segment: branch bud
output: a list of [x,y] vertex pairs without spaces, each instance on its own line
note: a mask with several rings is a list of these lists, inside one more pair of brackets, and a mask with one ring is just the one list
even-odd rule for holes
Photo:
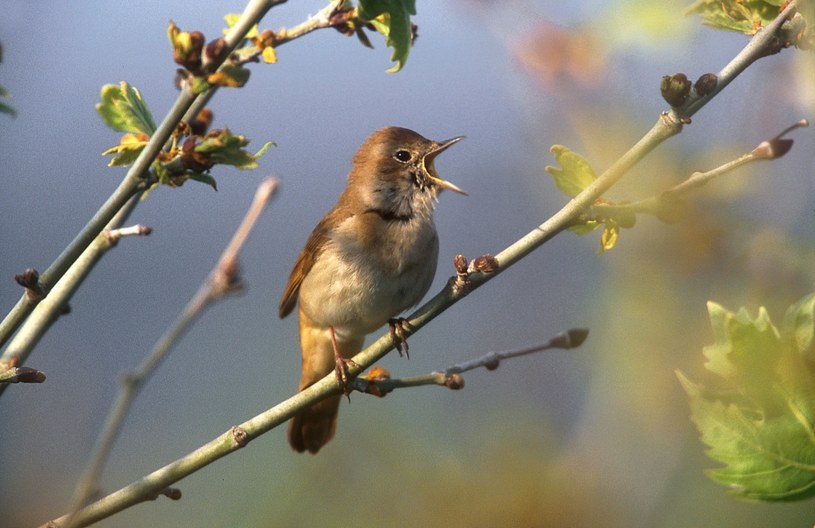
[[677,74],[664,76],[661,82],[660,90],[663,98],[673,107],[681,106],[687,98],[690,92],[692,84],[682,72]]
[[445,386],[452,390],[458,390],[463,389],[465,385],[463,376],[459,373],[454,373],[446,375],[444,383]]
[[712,73],[706,73],[698,78],[694,85],[694,89],[697,95],[701,97],[705,96],[711,93],[716,89],[718,80],[717,76]]

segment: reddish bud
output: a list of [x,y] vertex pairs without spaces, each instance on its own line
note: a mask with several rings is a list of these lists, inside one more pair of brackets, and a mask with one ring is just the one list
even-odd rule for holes
[[717,76],[712,73],[706,73],[699,77],[693,86],[698,96],[703,97],[713,92],[716,88],[718,80]]
[[664,76],[661,81],[660,90],[663,98],[673,107],[681,106],[687,98],[690,92],[692,84],[682,72],[677,74]]
[[499,268],[499,263],[497,259],[493,256],[489,255],[483,255],[476,258],[471,264],[472,270],[483,273],[489,273],[493,272]]
[[208,64],[212,62],[221,62],[225,55],[226,51],[226,40],[222,37],[211,41],[207,44],[204,50],[203,61],[204,64]]
[[162,490],[160,494],[163,495],[172,500],[179,500],[182,498],[182,494],[181,490],[177,488],[168,487]]
[[452,390],[458,390],[463,388],[465,384],[463,378],[460,373],[453,373],[446,376],[444,383],[445,386]]
[[485,361],[484,366],[486,369],[491,371],[497,369],[500,363],[500,360],[498,356],[493,354],[492,356]]
[[233,426],[230,431],[232,438],[235,443],[237,447],[243,447],[249,442],[248,435],[245,430],[237,426]]
[[454,266],[457,274],[462,275],[466,275],[467,271],[468,263],[466,258],[462,255],[456,255],[454,258]]

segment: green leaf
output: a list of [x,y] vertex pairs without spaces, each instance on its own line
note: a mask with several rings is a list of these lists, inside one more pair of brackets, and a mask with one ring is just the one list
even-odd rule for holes
[[806,357],[811,361],[815,361],[815,347],[813,343],[815,334],[815,294],[811,294],[800,301],[788,309],[783,325],[783,334],[788,337],[794,350]]
[[186,173],[190,179],[206,184],[210,186],[216,191],[218,190],[216,181],[211,175],[207,174],[199,173],[190,171]]
[[[208,76],[206,80],[209,85],[229,87],[243,87],[248,81],[252,71],[239,65],[229,63],[225,63],[218,71]],[[199,93],[200,87],[194,85],[193,89],[194,93]],[[209,89],[208,85],[203,89]]]
[[231,165],[241,169],[255,169],[258,165],[257,160],[275,143],[267,142],[256,154],[252,154],[243,149],[250,142],[244,136],[233,134],[227,129],[223,129],[217,134],[206,137],[202,142],[195,147],[196,152],[207,154],[213,163]]
[[678,371],[679,379],[690,399],[693,420],[701,433],[703,442],[710,446],[708,456],[727,465],[723,468],[708,471],[708,475],[715,481],[730,488],[732,494],[746,499],[769,501],[788,501],[804,499],[815,496],[815,442],[805,429],[813,424],[803,424],[789,415],[780,415],[769,419],[757,416],[735,403],[729,403],[712,395],[701,386],[693,383]]
[[575,197],[593,182],[596,178],[595,174],[588,162],[580,155],[561,145],[553,145],[550,150],[562,168],[548,166],[544,169],[552,175],[556,186],[559,190],[571,197]]
[[127,166],[133,163],[137,158],[146,145],[148,139],[146,135],[142,134],[125,134],[122,138],[119,144],[103,152],[102,155],[116,154],[113,159],[109,162],[108,166]]
[[[16,112],[13,107],[3,102],[0,102],[0,113],[10,114],[12,117],[16,117]],[[6,98],[10,97],[10,93],[7,89],[0,85],[0,98]]]
[[704,24],[715,28],[739,32],[752,36],[761,28],[765,26],[778,16],[783,0],[698,0],[685,10],[685,15],[696,14],[700,16]]
[[410,16],[416,14],[415,0],[359,0],[358,13],[361,18],[371,23],[377,31],[386,37],[386,44],[393,49],[391,59],[397,63],[386,71],[391,73],[398,72],[404,65],[408,57],[413,37],[413,31]]
[[746,390],[762,392],[766,386],[767,373],[772,371],[776,366],[782,344],[779,333],[770,321],[769,315],[764,308],[760,308],[756,319],[752,320],[746,310],[742,308],[738,313],[732,313],[715,303],[709,302],[708,307],[715,340],[714,344],[704,348],[703,353],[708,360],[705,367],[728,381],[742,384]]
[[592,232],[596,229],[603,224],[595,220],[589,220],[584,223],[570,226],[568,230],[573,232],[579,235],[584,235]]
[[700,432],[702,441],[710,447],[708,454],[712,459],[724,463],[724,467],[710,471],[709,476],[718,483],[728,486],[733,494],[748,499],[768,501],[792,501],[815,496],[815,365],[808,356],[811,352],[815,305],[815,295],[810,295],[789,309],[781,332],[774,327],[765,309],[761,308],[755,320],[743,309],[733,313],[712,302],[708,304],[715,342],[703,350],[708,360],[705,367],[721,379],[715,390],[695,383],[678,371],[678,377],[690,400],[692,418]]
[[609,218],[603,223],[604,227],[602,234],[601,233],[600,247],[597,252],[598,255],[613,248],[618,241],[620,228],[618,224]]
[[104,86],[101,91],[101,102],[96,104],[96,110],[108,126],[118,131],[134,133],[141,132],[148,135],[152,135],[156,128],[152,117],[138,90],[124,81],[118,86],[109,84]]
[[[223,34],[227,35],[234,25],[239,21],[241,17],[241,13],[229,13],[223,17],[228,26],[223,30]],[[256,23],[249,31],[245,36],[246,39],[257,37],[259,35],[258,26]]]
[[16,110],[10,106],[7,105],[1,102],[0,103],[0,113],[3,113],[11,115],[12,117],[16,117]]

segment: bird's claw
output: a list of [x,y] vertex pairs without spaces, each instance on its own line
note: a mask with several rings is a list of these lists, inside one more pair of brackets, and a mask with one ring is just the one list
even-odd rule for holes
[[348,368],[359,368],[359,365],[351,359],[342,358],[341,356],[335,354],[335,373],[338,385],[344,394],[350,401],[351,385],[351,378],[348,372]]
[[405,355],[409,360],[409,348],[406,333],[412,333],[414,328],[407,319],[401,318],[395,318],[388,321],[390,334],[393,343],[401,358],[402,355],[402,347],[404,346]]

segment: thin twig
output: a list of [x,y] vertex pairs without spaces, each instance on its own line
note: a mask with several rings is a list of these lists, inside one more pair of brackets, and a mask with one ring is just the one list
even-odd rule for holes
[[556,349],[568,350],[579,347],[588,336],[589,331],[585,329],[571,329],[553,337],[547,343],[508,351],[491,352],[477,358],[453,365],[441,371],[437,371],[424,375],[412,377],[394,379],[381,372],[375,372],[368,375],[355,378],[352,383],[352,388],[358,391],[379,396],[383,396],[395,389],[431,385],[437,385],[456,390],[464,388],[464,380],[461,373],[480,368],[491,370],[497,369],[501,361],[544,351]]
[[[175,102],[117,188],[70,244],[40,276],[39,285],[43,295],[31,296],[25,293],[0,323],[0,348],[11,338],[33,311],[36,305],[48,296],[57,283],[108,223],[133,198],[152,183],[149,176],[150,167],[158,154],[167,142],[180,121],[196,116],[215,91],[210,90],[196,96],[188,90],[181,90]],[[242,42],[249,30],[274,6],[287,0],[250,0],[241,17],[225,37],[228,53],[224,53],[221,61]],[[284,44],[318,29],[330,27],[326,12],[337,5],[338,0],[334,0],[329,6],[303,23],[292,28],[276,46]],[[0,363],[23,365],[34,345],[28,346],[7,347],[0,357]],[[55,319],[39,319],[38,324],[28,329],[26,335],[37,343]],[[88,267],[80,270],[84,275],[89,274],[96,261],[88,261]],[[125,216],[120,218],[120,224],[127,220]],[[218,65],[217,59],[211,64]]]
[[[19,365],[32,351],[44,334],[43,329],[50,327],[65,311],[68,301],[79,287],[87,275],[87,270],[93,267],[114,245],[108,238],[101,234],[81,254],[44,299],[36,306],[23,325],[8,345],[0,361],[0,365]],[[136,205],[137,201],[134,196],[111,220],[107,226],[108,231],[119,228]],[[0,384],[0,395],[5,390],[8,384]]]
[[786,134],[797,128],[803,128],[808,126],[808,120],[800,120],[786,129],[770,140],[763,141],[753,150],[708,171],[692,173],[687,179],[658,195],[629,203],[613,204],[597,204],[591,207],[585,216],[589,220],[641,213],[651,214],[664,218],[674,219],[675,215],[671,211],[679,201],[695,190],[706,185],[715,179],[732,172],[751,162],[776,159],[787,153],[792,144],[792,140],[783,138]]
[[174,346],[208,306],[241,288],[237,273],[238,254],[263,211],[271,199],[278,185],[277,179],[268,178],[259,185],[252,203],[240,225],[209,275],[175,322],[159,340],[143,362],[135,371],[124,376],[119,393],[95,445],[94,449],[73,493],[71,513],[67,517],[65,526],[72,526],[77,522],[76,513],[97,491],[101,475],[130,406],[144,383],[166,357]]

